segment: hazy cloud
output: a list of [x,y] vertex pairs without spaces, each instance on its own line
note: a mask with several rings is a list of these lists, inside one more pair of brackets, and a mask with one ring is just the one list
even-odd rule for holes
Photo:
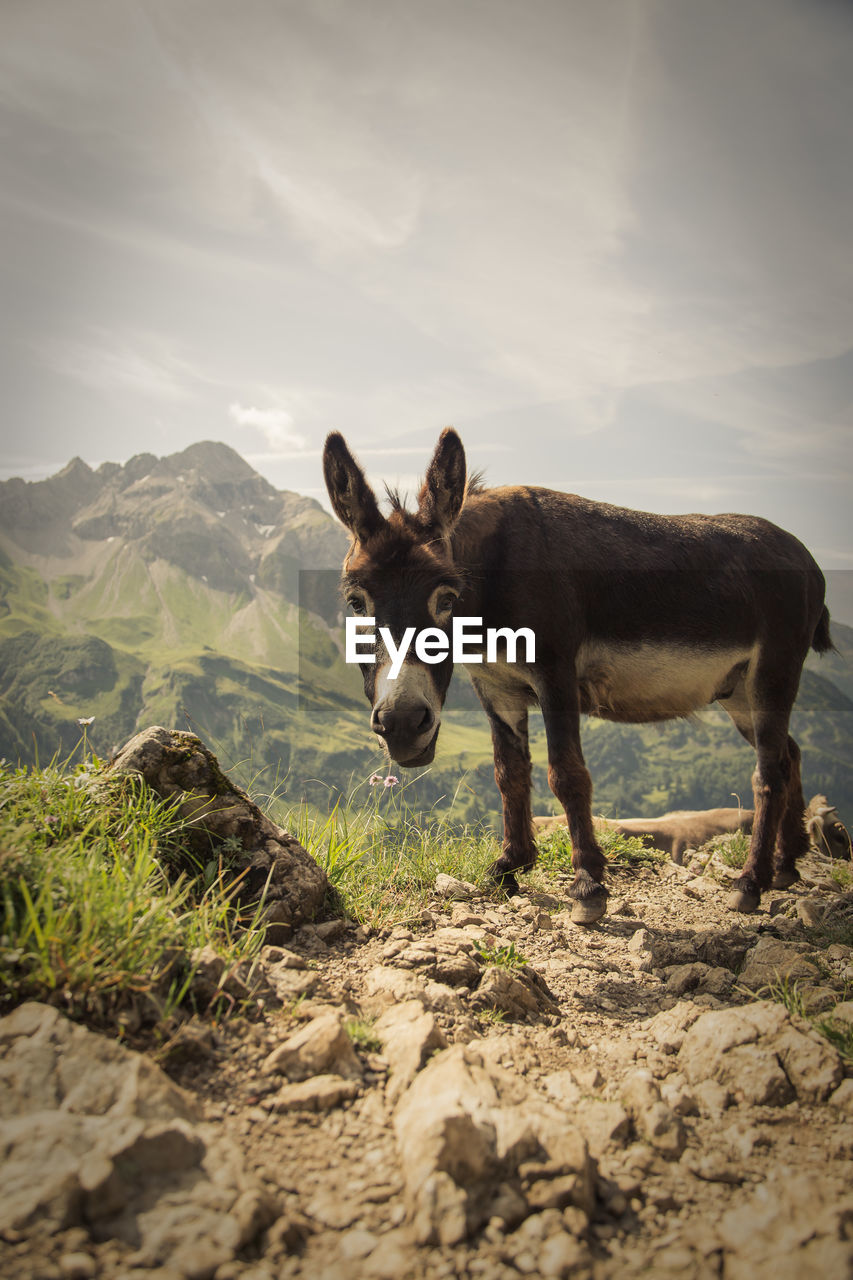
[[294,420],[290,413],[282,409],[261,409],[234,402],[229,405],[229,415],[238,425],[253,427],[260,431],[270,446],[286,448],[304,449],[306,443],[305,436],[293,430]]

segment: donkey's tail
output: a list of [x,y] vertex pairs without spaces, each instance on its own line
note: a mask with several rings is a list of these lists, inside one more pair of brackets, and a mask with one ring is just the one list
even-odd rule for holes
[[823,653],[835,649],[829,630],[830,618],[828,608],[824,606],[813,635],[811,646],[817,653]]

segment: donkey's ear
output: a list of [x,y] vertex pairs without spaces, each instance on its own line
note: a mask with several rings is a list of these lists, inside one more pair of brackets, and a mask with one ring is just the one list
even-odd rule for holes
[[432,530],[439,533],[448,533],[459,516],[465,499],[466,481],[466,463],[464,450],[460,437],[452,428],[448,427],[442,433],[418,497],[419,505],[418,514],[423,523]]
[[323,458],[324,476],[333,509],[344,525],[362,542],[380,530],[386,522],[380,511],[374,494],[367,482],[363,472],[352,456],[341,434],[333,431],[326,439]]

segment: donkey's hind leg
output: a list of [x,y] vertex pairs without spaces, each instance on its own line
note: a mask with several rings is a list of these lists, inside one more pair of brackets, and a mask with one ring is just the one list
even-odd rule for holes
[[801,798],[801,790],[798,784],[798,754],[791,753],[787,731],[790,712],[797,690],[797,678],[788,679],[783,672],[763,670],[760,664],[752,671],[748,671],[728,698],[721,701],[741,733],[756,750],[756,767],[752,777],[755,815],[748,858],[728,900],[729,909],[750,913],[757,910],[762,892],[773,884],[776,860],[777,835],[787,849],[791,843],[792,830],[783,826],[792,786]]
[[790,767],[785,809],[779,824],[774,853],[772,887],[778,889],[787,888],[801,879],[795,862],[808,851],[809,842],[805,824],[805,803],[802,789],[800,764],[801,758],[800,750],[793,738],[788,735],[787,744]]

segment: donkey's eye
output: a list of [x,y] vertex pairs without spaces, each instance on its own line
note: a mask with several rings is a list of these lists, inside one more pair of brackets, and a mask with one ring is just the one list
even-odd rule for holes
[[439,586],[432,592],[428,604],[429,611],[434,620],[442,626],[449,619],[455,605],[458,593],[451,588],[443,586]]
[[360,595],[356,594],[352,594],[347,597],[346,603],[355,614],[365,616],[367,611],[365,599]]

